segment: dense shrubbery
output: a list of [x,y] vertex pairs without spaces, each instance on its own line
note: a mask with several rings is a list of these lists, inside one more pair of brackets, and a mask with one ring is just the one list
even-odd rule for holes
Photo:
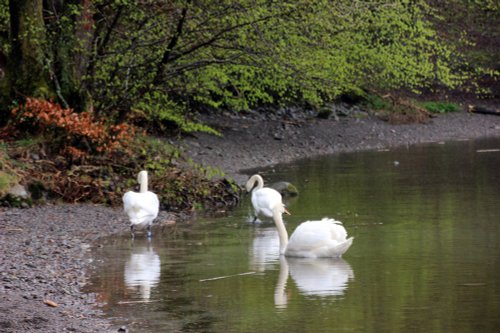
[[127,124],[110,125],[103,122],[94,120],[92,114],[88,112],[75,113],[73,109],[65,109],[53,102],[28,97],[25,102],[13,108],[11,112],[12,116],[11,121],[4,131],[4,135],[9,135],[12,139],[22,129],[22,135],[43,133],[50,136],[47,140],[51,140],[51,145],[57,149],[63,149],[70,157],[80,159],[91,153],[111,153],[128,148],[135,135],[135,128]]

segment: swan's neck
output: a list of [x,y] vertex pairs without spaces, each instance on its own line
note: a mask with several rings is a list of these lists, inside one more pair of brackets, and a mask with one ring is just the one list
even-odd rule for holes
[[146,172],[141,172],[139,176],[140,190],[141,193],[144,193],[148,191],[148,177]]
[[256,181],[257,185],[254,189],[254,190],[258,190],[263,188],[264,186],[263,178],[259,175],[253,175],[250,180],[252,184],[252,188],[254,185]]
[[278,205],[273,209],[273,219],[275,223],[277,230],[278,230],[280,246],[280,254],[284,254],[288,244],[288,236],[282,217],[282,212],[283,208]]

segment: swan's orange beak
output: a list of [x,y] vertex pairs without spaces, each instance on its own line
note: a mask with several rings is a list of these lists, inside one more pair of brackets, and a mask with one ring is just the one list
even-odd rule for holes
[[284,208],[284,213],[288,215],[292,215],[291,214],[285,206]]

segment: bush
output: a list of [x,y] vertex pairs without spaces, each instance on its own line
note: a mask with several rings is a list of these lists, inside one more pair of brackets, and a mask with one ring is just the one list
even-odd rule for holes
[[18,182],[18,176],[13,167],[10,159],[8,155],[4,146],[2,145],[0,148],[0,197],[6,194],[11,187]]
[[64,155],[79,159],[92,152],[105,153],[110,153],[127,148],[132,141],[135,135],[135,129],[127,124],[109,125],[101,121],[95,121],[91,113],[87,112],[76,113],[72,108],[64,109],[58,104],[46,100],[31,98],[27,98],[25,102],[17,106],[12,109],[12,121],[7,131],[3,133],[4,135],[18,131],[24,132],[26,130],[35,134],[41,133],[53,139],[52,144]]
[[432,102],[427,102],[423,103],[423,107],[428,111],[432,113],[441,113],[456,112],[460,111],[460,106],[457,105],[457,104],[445,102],[434,102],[430,101]]
[[378,110],[384,110],[390,108],[390,103],[386,100],[381,97],[381,96],[374,94],[367,94],[365,97],[365,101],[364,103],[369,109],[377,111]]

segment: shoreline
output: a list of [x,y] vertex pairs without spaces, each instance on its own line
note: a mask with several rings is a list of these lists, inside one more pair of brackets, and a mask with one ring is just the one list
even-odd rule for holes
[[[103,237],[128,232],[128,222],[120,207],[113,208],[89,204],[50,204],[27,209],[0,209],[0,276],[0,331],[13,333],[28,332],[117,332],[119,327],[103,316],[96,303],[95,296],[82,292],[92,264],[91,249]],[[240,185],[248,179],[244,170],[267,167],[300,159],[332,154],[378,149],[387,149],[414,144],[462,140],[471,140],[486,137],[500,137],[500,116],[472,114],[464,112],[436,116],[425,124],[391,125],[371,115],[363,114],[359,117],[348,117],[337,119],[325,119],[289,114],[260,114],[254,113],[238,115],[228,113],[205,119],[207,123],[223,133],[223,137],[200,133],[177,142],[194,162],[220,170]],[[181,218],[162,210],[156,224]],[[53,308],[48,301],[55,302],[57,306]]]
[[476,114],[463,111],[461,112],[439,115],[433,118],[428,123],[392,125],[372,115],[364,114],[360,118],[349,117],[338,119],[298,118],[252,114],[248,116],[240,116],[227,114],[202,120],[222,132],[223,137],[202,133],[189,137],[178,143],[183,149],[196,163],[223,171],[225,176],[232,178],[241,185],[248,179],[245,170],[269,167],[275,165],[292,162],[299,159],[342,153],[393,148],[410,145],[448,141],[471,140],[486,137],[500,137],[500,116]]

